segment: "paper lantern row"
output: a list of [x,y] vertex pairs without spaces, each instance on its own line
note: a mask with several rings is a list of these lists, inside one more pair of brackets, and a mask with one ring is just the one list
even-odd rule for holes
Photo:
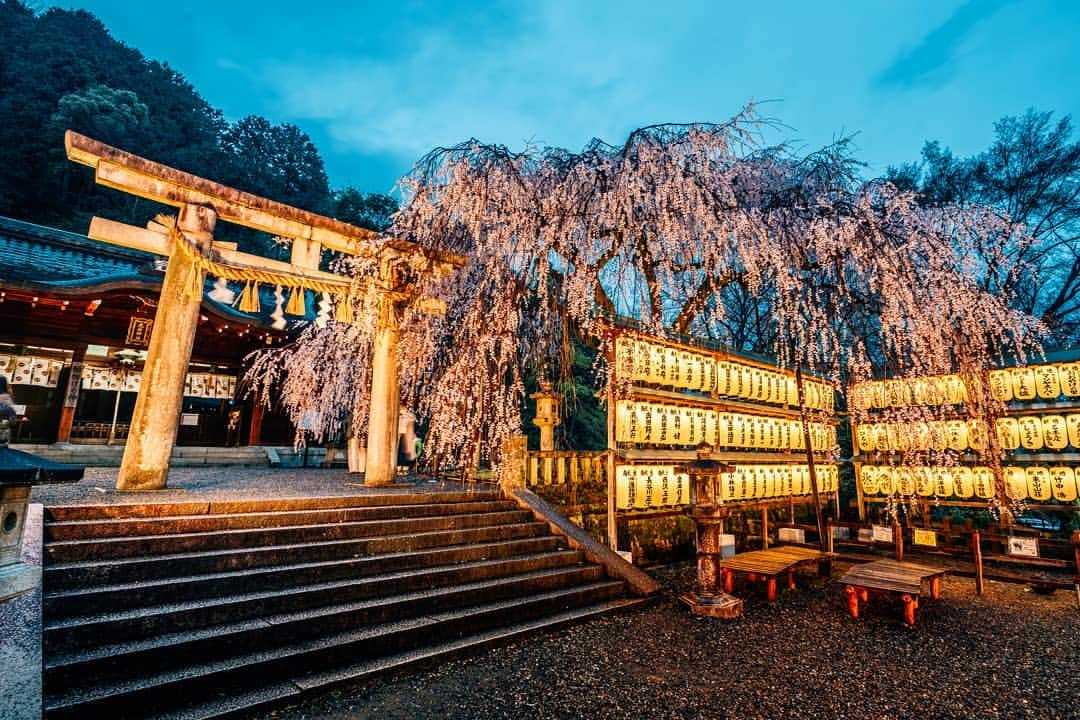
[[[868,496],[897,494],[906,496],[975,498],[988,499],[995,496],[995,481],[992,469],[984,466],[966,467],[889,466],[863,465],[860,470],[859,479],[863,494]],[[1073,502],[1078,496],[1077,473],[1072,467],[1064,466],[1007,466],[1002,468],[1004,485],[1009,497],[1043,502],[1052,499],[1062,502]]]
[[[797,405],[798,399],[796,382],[792,374],[759,368],[732,361],[718,361],[714,357],[620,336],[616,341],[616,369],[620,375],[631,380],[734,397],[767,403]],[[804,384],[807,407],[833,412],[835,393],[831,385],[817,380],[805,380]]]
[[[142,376],[141,371],[130,371],[124,373],[114,368],[90,368],[84,369],[82,377],[82,389],[131,392],[140,392]],[[184,393],[185,397],[193,397],[215,399],[231,399],[235,396],[237,377],[228,375],[205,373],[189,373],[185,378]]]
[[[988,447],[986,425],[981,419],[905,423],[869,423],[856,425],[855,434],[861,451],[941,451],[947,448],[958,451],[970,450],[983,451]],[[1080,414],[1029,416],[999,418],[996,423],[998,441],[1002,449],[1009,451],[1021,449],[1061,451],[1070,446],[1080,451]]]
[[[934,377],[863,382],[853,385],[850,392],[852,406],[859,409],[898,407],[921,405],[961,404],[967,400],[969,390],[960,375],[944,375]],[[988,374],[990,395],[995,399],[1004,402],[1015,401],[1054,400],[1060,397],[1080,397],[1080,362],[1069,362],[990,370]]]
[[[616,484],[616,507],[623,510],[674,507],[691,503],[690,480],[686,474],[676,473],[674,465],[622,465],[617,469]],[[735,472],[722,478],[722,498],[726,503],[808,495],[812,493],[808,467],[804,465],[755,465],[738,465]],[[836,492],[839,480],[838,469],[834,464],[815,465],[820,492]]]
[[42,387],[56,387],[60,374],[63,368],[63,361],[34,356],[0,355],[0,375],[7,377],[10,385],[26,385]]
[[[782,450],[805,450],[801,421],[711,410],[648,402],[624,400],[616,403],[616,441],[640,444],[691,446],[706,440],[715,447],[731,447]],[[835,426],[812,422],[808,424],[813,450],[831,451],[837,444]]]

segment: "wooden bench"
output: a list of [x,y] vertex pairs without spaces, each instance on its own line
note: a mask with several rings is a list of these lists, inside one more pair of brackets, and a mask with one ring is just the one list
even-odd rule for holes
[[828,553],[797,546],[782,546],[764,550],[742,553],[721,561],[721,573],[725,592],[732,593],[735,573],[739,572],[747,574],[749,581],[756,582],[759,578],[767,582],[767,593],[769,601],[774,601],[777,596],[777,578],[786,572],[789,589],[795,589],[794,572],[799,566],[816,565],[820,568],[821,563],[830,561],[834,556]]
[[854,565],[839,581],[847,586],[844,591],[847,595],[849,612],[853,618],[858,618],[860,601],[866,602],[871,592],[878,594],[900,594],[904,605],[904,620],[909,625],[914,625],[916,612],[924,583],[929,583],[931,597],[937,600],[940,596],[940,583],[947,570],[909,562],[883,559],[863,564]]

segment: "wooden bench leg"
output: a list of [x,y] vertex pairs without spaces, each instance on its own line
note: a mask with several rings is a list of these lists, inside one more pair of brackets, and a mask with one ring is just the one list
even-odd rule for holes
[[748,573],[747,575],[749,583],[754,583],[756,582],[758,578],[756,573]]
[[908,594],[904,594],[901,599],[904,603],[904,620],[907,625],[912,626],[915,624],[916,611],[918,606],[918,598]]
[[941,577],[936,577],[931,580],[931,595],[932,599],[936,600],[940,599]]
[[721,572],[724,591],[729,594],[733,592],[734,587],[734,572],[731,570],[726,568],[722,568]]
[[857,619],[859,615],[859,590],[853,586],[847,586],[844,591],[847,596],[848,609],[851,616]]
[[767,597],[770,602],[776,601],[777,596],[777,580],[775,576],[767,577]]

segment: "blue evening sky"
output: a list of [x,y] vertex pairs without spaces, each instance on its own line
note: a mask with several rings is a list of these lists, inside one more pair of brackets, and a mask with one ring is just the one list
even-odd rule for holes
[[312,136],[324,155],[332,185],[384,192],[428,149],[473,137],[518,148],[529,142],[579,149],[594,136],[618,144],[634,127],[661,122],[716,121],[731,117],[748,99],[775,100],[765,111],[792,127],[789,137],[811,149],[853,132],[870,177],[892,164],[917,159],[923,140],[936,138],[959,154],[975,153],[988,145],[996,118],[1032,107],[1080,116],[1080,0],[779,0],[752,2],[528,1],[479,3],[402,0],[393,3],[259,0],[189,0],[169,4],[112,0],[56,0],[95,12],[117,38],[181,71],[207,99],[233,120],[251,113],[298,125]]

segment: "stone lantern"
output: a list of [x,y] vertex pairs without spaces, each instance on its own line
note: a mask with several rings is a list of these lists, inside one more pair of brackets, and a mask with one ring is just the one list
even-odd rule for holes
[[721,555],[720,538],[724,521],[730,514],[730,509],[723,504],[722,483],[723,477],[735,471],[735,466],[711,459],[713,447],[706,441],[697,446],[697,459],[687,464],[675,467],[675,472],[689,475],[691,485],[692,501],[687,514],[696,524],[696,541],[698,590],[687,594],[682,598],[689,606],[692,612],[699,615],[729,619],[742,616],[743,601],[723,592],[720,586],[721,570]]
[[545,379],[540,381],[540,392],[531,394],[530,398],[536,400],[536,414],[532,422],[540,429],[540,451],[551,451],[555,450],[554,437],[554,428],[560,424],[559,407],[560,394],[552,392],[553,385],[550,380]]

